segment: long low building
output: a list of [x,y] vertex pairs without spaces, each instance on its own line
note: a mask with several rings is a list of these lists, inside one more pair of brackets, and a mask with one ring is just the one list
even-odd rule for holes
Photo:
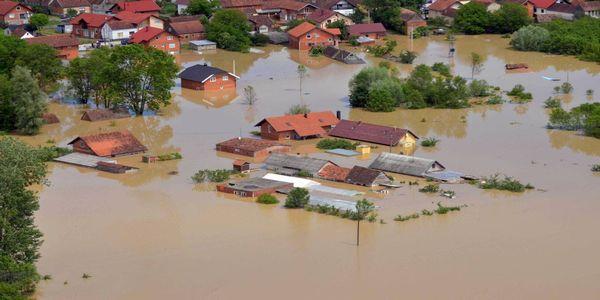
[[359,121],[341,120],[329,133],[330,136],[377,144],[394,146],[401,144],[406,147],[414,146],[418,137],[408,129],[397,128],[393,127],[367,123]]
[[391,153],[383,152],[370,164],[369,168],[389,172],[420,177],[424,177],[426,173],[446,170],[444,166],[435,160]]
[[238,138],[233,138],[227,141],[221,142],[216,145],[216,150],[229,153],[245,156],[256,158],[262,158],[267,156],[272,153],[286,153],[291,151],[291,146],[278,143],[273,141],[250,138],[244,138],[240,137]]
[[278,153],[272,153],[265,161],[265,165],[266,169],[285,175],[296,175],[299,173],[305,173],[313,177],[318,177],[322,170],[329,166],[337,166],[333,162],[326,160],[308,157],[309,156],[303,156],[289,155]]
[[257,197],[263,194],[269,194],[274,193],[278,190],[283,189],[287,190],[293,188],[293,184],[285,182],[278,181],[261,178],[251,178],[249,179],[243,180],[235,182],[230,182],[225,184],[221,184],[217,185],[217,191],[225,193],[233,194],[242,197]]

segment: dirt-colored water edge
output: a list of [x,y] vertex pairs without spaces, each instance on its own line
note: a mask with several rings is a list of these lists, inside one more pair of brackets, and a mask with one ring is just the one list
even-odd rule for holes
[[[221,51],[199,55],[187,51],[176,58],[181,65],[204,61],[233,72],[233,61],[241,78],[236,92],[205,94],[174,88],[173,104],[154,116],[90,123],[79,120],[83,107],[52,103],[49,110],[58,115],[62,123],[45,126],[39,136],[22,138],[32,144],[44,144],[50,139],[62,146],[78,135],[129,128],[154,153],[180,151],[184,159],[149,165],[141,164],[139,155],[118,160],[141,168],[136,174],[115,175],[51,163],[50,185],[42,190],[36,222],[45,235],[38,267],[42,274],[51,274],[54,279],[40,283],[38,299],[195,299],[282,298],[291,299],[440,298],[598,298],[600,293],[597,255],[600,239],[592,230],[600,225],[597,215],[600,177],[589,172],[590,166],[600,160],[600,141],[570,132],[546,130],[547,113],[542,104],[557,83],[544,80],[541,75],[568,79],[575,89],[566,107],[588,102],[584,91],[597,85],[600,66],[579,61],[574,58],[509,50],[506,40],[496,36],[457,37],[457,54],[453,59],[447,58],[448,44],[440,37],[413,40],[413,50],[419,53],[416,63],[451,62],[455,74],[470,77],[469,52],[478,52],[485,58],[484,69],[476,76],[506,90],[521,82],[534,96],[532,103],[479,106],[457,110],[400,110],[390,113],[371,113],[347,107],[347,81],[364,66],[346,66],[322,57],[315,58],[278,46],[265,47],[263,53],[241,54]],[[212,185],[194,185],[189,178],[198,168],[230,168],[232,157],[215,153],[214,143],[254,130],[253,125],[266,116],[280,114],[298,102],[309,105],[313,110],[341,110],[345,118],[409,128],[421,137],[436,136],[442,141],[433,149],[416,148],[415,155],[437,159],[449,168],[476,175],[504,173],[533,184],[538,189],[518,195],[481,190],[469,185],[443,185],[457,192],[455,201],[419,193],[416,186],[405,186],[387,195],[366,194],[380,207],[379,214],[388,224],[361,224],[361,247],[354,247],[355,223],[335,217],[255,203],[215,192]],[[398,223],[392,221],[394,216],[434,208],[437,202],[469,205],[459,212]],[[253,85],[260,100],[250,108],[239,98],[245,85]],[[529,73],[505,73],[504,63],[526,62],[532,67]],[[309,67],[301,95],[295,68],[299,62]],[[367,160],[316,154],[343,164],[368,164]],[[296,152],[315,152],[312,142],[293,143]],[[401,49],[411,46],[404,37],[398,37]],[[405,75],[411,66],[397,65]],[[366,55],[369,65],[379,62]],[[80,278],[84,272],[93,276],[88,279]]]

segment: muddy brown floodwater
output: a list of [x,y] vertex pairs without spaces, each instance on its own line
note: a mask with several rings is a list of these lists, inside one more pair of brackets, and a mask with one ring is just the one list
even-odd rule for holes
[[[49,109],[60,117],[62,123],[45,126],[39,136],[22,138],[32,144],[42,144],[51,139],[61,146],[78,135],[129,128],[154,153],[181,151],[183,160],[143,165],[139,155],[118,160],[142,168],[137,174],[115,175],[64,165],[50,163],[49,186],[42,188],[36,221],[45,236],[38,267],[41,274],[52,274],[52,280],[41,282],[36,297],[46,299],[376,299],[416,298],[421,299],[566,299],[600,299],[600,236],[596,231],[600,224],[600,176],[590,173],[591,164],[600,163],[600,140],[572,133],[544,129],[549,114],[542,104],[558,83],[544,80],[542,76],[558,77],[574,84],[574,94],[563,99],[566,108],[594,100],[585,96],[586,89],[600,89],[600,65],[579,61],[574,58],[508,50],[506,38],[485,36],[457,37],[455,58],[448,59],[448,43],[441,38],[424,38],[411,42],[399,36],[400,48],[411,48],[420,54],[415,63],[450,62],[455,74],[470,77],[469,53],[478,52],[485,59],[483,70],[476,76],[506,90],[521,82],[534,96],[532,103],[479,106],[457,110],[428,109],[373,113],[347,107],[347,81],[364,66],[340,64],[323,57],[315,58],[278,46],[265,47],[262,53],[243,54],[223,52],[201,54],[186,52],[176,58],[182,66],[205,60],[218,67],[235,70],[241,77],[236,92],[205,94],[173,88],[173,104],[154,116],[91,123],[78,120],[84,107],[52,103]],[[316,110],[341,110],[345,118],[409,128],[421,137],[436,136],[442,141],[433,149],[416,148],[414,155],[438,159],[448,168],[476,175],[504,173],[535,185],[536,189],[519,195],[481,190],[469,185],[443,186],[457,192],[454,201],[419,193],[416,187],[404,186],[387,195],[366,193],[380,207],[378,215],[387,222],[361,225],[361,247],[354,246],[355,222],[310,212],[256,204],[249,200],[217,194],[211,185],[194,185],[189,177],[200,168],[230,168],[231,156],[215,153],[214,144],[240,134],[247,135],[261,118],[282,113],[296,103],[304,103]],[[393,216],[434,208],[437,202],[469,205],[461,211],[399,223],[393,221]],[[240,96],[245,85],[253,85],[260,100],[252,107],[243,104]],[[304,93],[300,95],[296,69],[298,62],[309,66],[309,76],[304,82]],[[505,73],[504,64],[526,62],[531,69],[524,73]],[[319,153],[315,155],[348,164],[369,162],[352,158],[340,158]],[[314,152],[314,141],[293,144],[297,152]],[[404,75],[413,67],[398,65]],[[83,273],[91,274],[91,279],[81,279]],[[379,61],[367,57],[370,65]]]

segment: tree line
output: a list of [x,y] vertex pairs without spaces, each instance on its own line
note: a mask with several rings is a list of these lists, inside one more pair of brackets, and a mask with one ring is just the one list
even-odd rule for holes
[[157,110],[161,107],[170,104],[171,95],[170,90],[173,86],[178,69],[173,56],[154,48],[137,45],[128,45],[114,48],[103,47],[93,50],[88,57],[75,58],[66,69],[66,76],[69,80],[69,88],[78,99],[82,102],[92,101],[98,106],[112,109],[120,107],[125,107],[138,115],[142,115],[146,109]]
[[61,78],[63,69],[55,49],[46,45],[29,45],[23,40],[10,36],[0,35],[0,131],[15,132],[23,134],[36,134],[43,123],[42,115],[46,110],[46,92],[50,92],[58,88],[57,80]]

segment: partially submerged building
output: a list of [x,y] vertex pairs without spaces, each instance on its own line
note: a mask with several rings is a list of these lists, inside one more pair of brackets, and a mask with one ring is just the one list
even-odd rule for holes
[[216,150],[229,153],[256,158],[265,157],[272,153],[286,153],[291,151],[291,146],[278,143],[273,141],[250,138],[244,138],[240,137],[238,138],[233,138],[227,141],[221,142],[216,145]]
[[461,181],[464,179],[474,179],[475,177],[465,175],[461,173],[447,170],[442,164],[435,160],[384,152],[379,155],[371,164],[368,168],[394,173],[427,178],[432,180],[450,183],[456,183]]
[[93,155],[103,157],[112,157],[126,155],[131,155],[141,153],[147,151],[147,148],[143,145],[127,130],[77,137],[68,144],[73,146],[73,151],[75,152]]
[[418,139],[416,135],[409,130],[393,127],[367,123],[359,121],[341,120],[336,125],[329,133],[330,136],[371,143],[390,146],[395,146],[400,144],[406,147],[413,147]]
[[446,170],[444,166],[435,160],[397,154],[384,152],[382,153],[370,164],[369,168],[389,172],[419,177],[425,177],[426,173]]
[[300,173],[304,173],[313,177],[319,177],[319,173],[328,166],[336,165],[331,161],[303,156],[290,155],[278,153],[273,153],[264,161],[266,169],[267,169],[280,174],[294,176]]
[[366,23],[364,24],[356,24],[348,26],[348,33],[350,36],[363,37],[367,37],[376,40],[381,38],[385,36],[387,32],[383,24],[379,23]]
[[359,166],[354,166],[348,173],[345,179],[345,182],[351,184],[364,186],[368,187],[372,187],[380,185],[389,185],[392,181],[388,178],[384,172],[377,170],[363,167]]
[[124,111],[115,111],[108,109],[94,109],[85,111],[81,118],[81,120],[93,122],[100,121],[117,119],[126,118],[130,117],[130,114]]
[[205,90],[210,91],[234,88],[236,87],[236,82],[239,77],[234,74],[218,68],[209,66],[206,64],[197,64],[187,68],[179,74],[179,78],[181,78],[181,84],[182,88],[197,90]]
[[339,119],[330,111],[325,111],[321,112],[313,112],[306,114],[286,115],[266,118],[254,125],[260,127],[261,137],[265,139],[277,140],[288,139],[298,140],[302,139],[318,137],[326,135],[329,130],[339,122]]
[[355,54],[349,51],[337,48],[332,46],[327,46],[329,47],[326,47],[323,54],[325,56],[347,64],[363,64],[366,62],[361,58],[359,57]]
[[261,178],[252,178],[234,182],[230,182],[225,184],[221,184],[217,185],[217,191],[232,194],[243,197],[257,197],[263,194],[270,194],[275,192],[280,189],[289,189],[293,188],[293,184],[279,181],[272,180]]
[[316,47],[338,46],[338,38],[341,34],[341,31],[337,28],[321,28],[308,22],[304,22],[288,31],[289,44],[291,48],[302,50],[309,50]]

